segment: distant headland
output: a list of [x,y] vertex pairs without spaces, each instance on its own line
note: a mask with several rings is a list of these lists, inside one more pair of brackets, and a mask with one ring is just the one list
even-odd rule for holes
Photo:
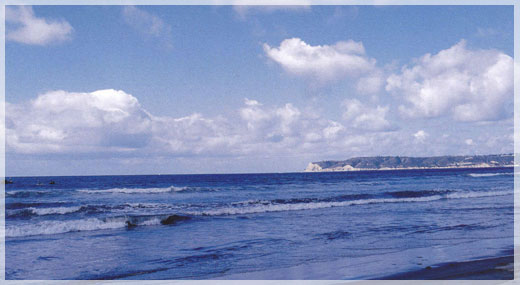
[[346,171],[381,170],[395,170],[418,169],[436,169],[459,168],[478,168],[501,167],[514,167],[514,154],[496,154],[494,155],[453,156],[417,157],[393,156],[361,157],[356,157],[341,161],[330,161],[310,162],[304,172],[323,172]]

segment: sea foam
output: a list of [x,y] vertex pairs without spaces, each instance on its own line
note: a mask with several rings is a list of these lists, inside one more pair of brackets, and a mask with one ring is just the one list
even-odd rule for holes
[[513,173],[470,173],[469,176],[474,177],[491,177],[496,176],[509,175],[513,175]]
[[132,210],[152,209],[157,210],[169,210],[179,208],[174,205],[155,203],[127,203],[113,206],[99,205],[85,205],[66,207],[48,207],[42,208],[32,207],[15,209],[6,211],[7,217],[25,217],[34,216],[57,215],[63,215],[72,214],[80,212],[97,213],[110,211],[111,212],[116,212]]
[[[215,216],[249,214],[275,212],[308,210],[337,207],[387,203],[406,203],[429,202],[445,199],[460,199],[511,195],[513,191],[470,191],[466,192],[452,192],[428,196],[418,197],[390,198],[374,198],[343,201],[316,201],[295,203],[289,200],[289,203],[279,203],[283,200],[275,200],[269,201],[263,200],[259,200],[260,203],[250,200],[228,204],[230,206],[210,210],[200,211],[189,211],[181,214],[192,216]],[[130,226],[149,226],[162,224],[164,220],[173,216],[163,214],[162,215],[142,216],[124,216],[101,219],[95,218],[90,218],[78,220],[54,221],[44,221],[34,224],[26,224],[18,226],[10,226],[6,227],[6,237],[20,237],[27,236],[57,234],[71,232],[101,230],[123,228]],[[65,214],[74,211],[80,211],[84,206],[78,207],[69,207],[39,208],[41,209],[29,208],[33,211],[36,210],[40,215],[51,214]],[[164,204],[125,204],[126,207],[156,207]],[[175,214],[174,216],[183,218],[182,220],[190,217],[184,216],[179,216]]]
[[442,196],[437,195],[433,196],[408,198],[382,198],[335,202],[319,202],[303,203],[281,204],[260,204],[250,207],[229,207],[218,209],[199,212],[189,212],[188,214],[194,215],[211,216],[246,214],[263,213],[270,212],[291,211],[308,210],[326,208],[359,205],[382,203],[391,203],[414,202],[424,202],[438,200],[442,198]]
[[94,218],[89,219],[62,221],[44,221],[36,224],[16,226],[17,227],[11,226],[6,227],[5,232],[5,237],[18,237],[38,235],[44,235],[65,233],[69,232],[98,230],[123,228],[126,227],[126,220],[122,219],[102,220]]
[[66,233],[70,232],[89,231],[126,228],[130,222],[135,226],[143,226],[160,225],[162,218],[166,217],[166,215],[161,216],[139,217],[117,217],[102,219],[94,218],[90,218],[78,220],[56,221],[43,221],[36,224],[28,224],[17,226],[7,226],[5,232],[7,237],[21,237],[39,235],[46,235]]
[[[187,212],[191,215],[212,216],[247,214],[264,213],[271,212],[292,211],[307,210],[337,207],[385,203],[399,203],[422,202],[427,202],[445,199],[454,199],[473,198],[511,195],[512,191],[487,191],[485,192],[462,192],[448,193],[440,195],[435,195],[419,197],[395,198],[375,198],[333,202],[319,202],[297,203],[286,203],[267,202],[263,200],[259,203],[254,203],[250,200],[241,203],[239,202],[233,203],[234,206],[211,210],[196,212]],[[239,205],[249,205],[251,206],[235,207]]]
[[81,210],[82,208],[81,206],[77,206],[75,207],[64,207],[44,208],[32,208],[34,207],[28,208],[28,209],[36,215],[42,215],[61,214],[65,214],[77,212]]
[[171,186],[164,188],[115,188],[103,190],[92,190],[88,189],[76,190],[79,192],[93,194],[104,194],[108,193],[117,194],[155,194],[159,193],[178,192],[194,189],[190,187],[179,187]]

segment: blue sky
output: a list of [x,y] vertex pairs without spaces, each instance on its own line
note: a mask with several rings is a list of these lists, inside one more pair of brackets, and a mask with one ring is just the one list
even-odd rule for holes
[[477,154],[513,152],[513,63],[513,6],[305,6],[293,7],[185,6],[9,6],[6,14],[6,175],[60,175],[263,172],[300,171],[311,161],[346,158],[363,155],[412,155]]

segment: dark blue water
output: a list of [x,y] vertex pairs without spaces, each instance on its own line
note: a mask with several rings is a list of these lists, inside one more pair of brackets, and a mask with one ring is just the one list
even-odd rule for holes
[[513,249],[513,168],[495,169],[380,171],[329,173],[206,175],[117,176],[63,177],[13,177],[13,184],[6,185],[6,279],[323,279],[359,279],[374,278],[444,262],[461,261],[497,256]]

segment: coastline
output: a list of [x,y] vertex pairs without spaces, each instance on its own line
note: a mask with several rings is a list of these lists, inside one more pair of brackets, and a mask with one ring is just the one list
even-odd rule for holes
[[375,280],[514,280],[514,256],[512,255],[505,256],[495,257],[468,261],[443,263],[426,267],[419,270],[399,273],[374,279]]
[[327,168],[319,170],[307,170],[302,171],[303,173],[324,172],[347,172],[370,171],[377,171],[412,170],[432,170],[455,169],[484,169],[488,168],[488,169],[511,168],[520,167],[520,165],[505,165],[501,166],[475,166],[453,167],[419,167],[397,168],[351,168],[347,169],[339,168]]

